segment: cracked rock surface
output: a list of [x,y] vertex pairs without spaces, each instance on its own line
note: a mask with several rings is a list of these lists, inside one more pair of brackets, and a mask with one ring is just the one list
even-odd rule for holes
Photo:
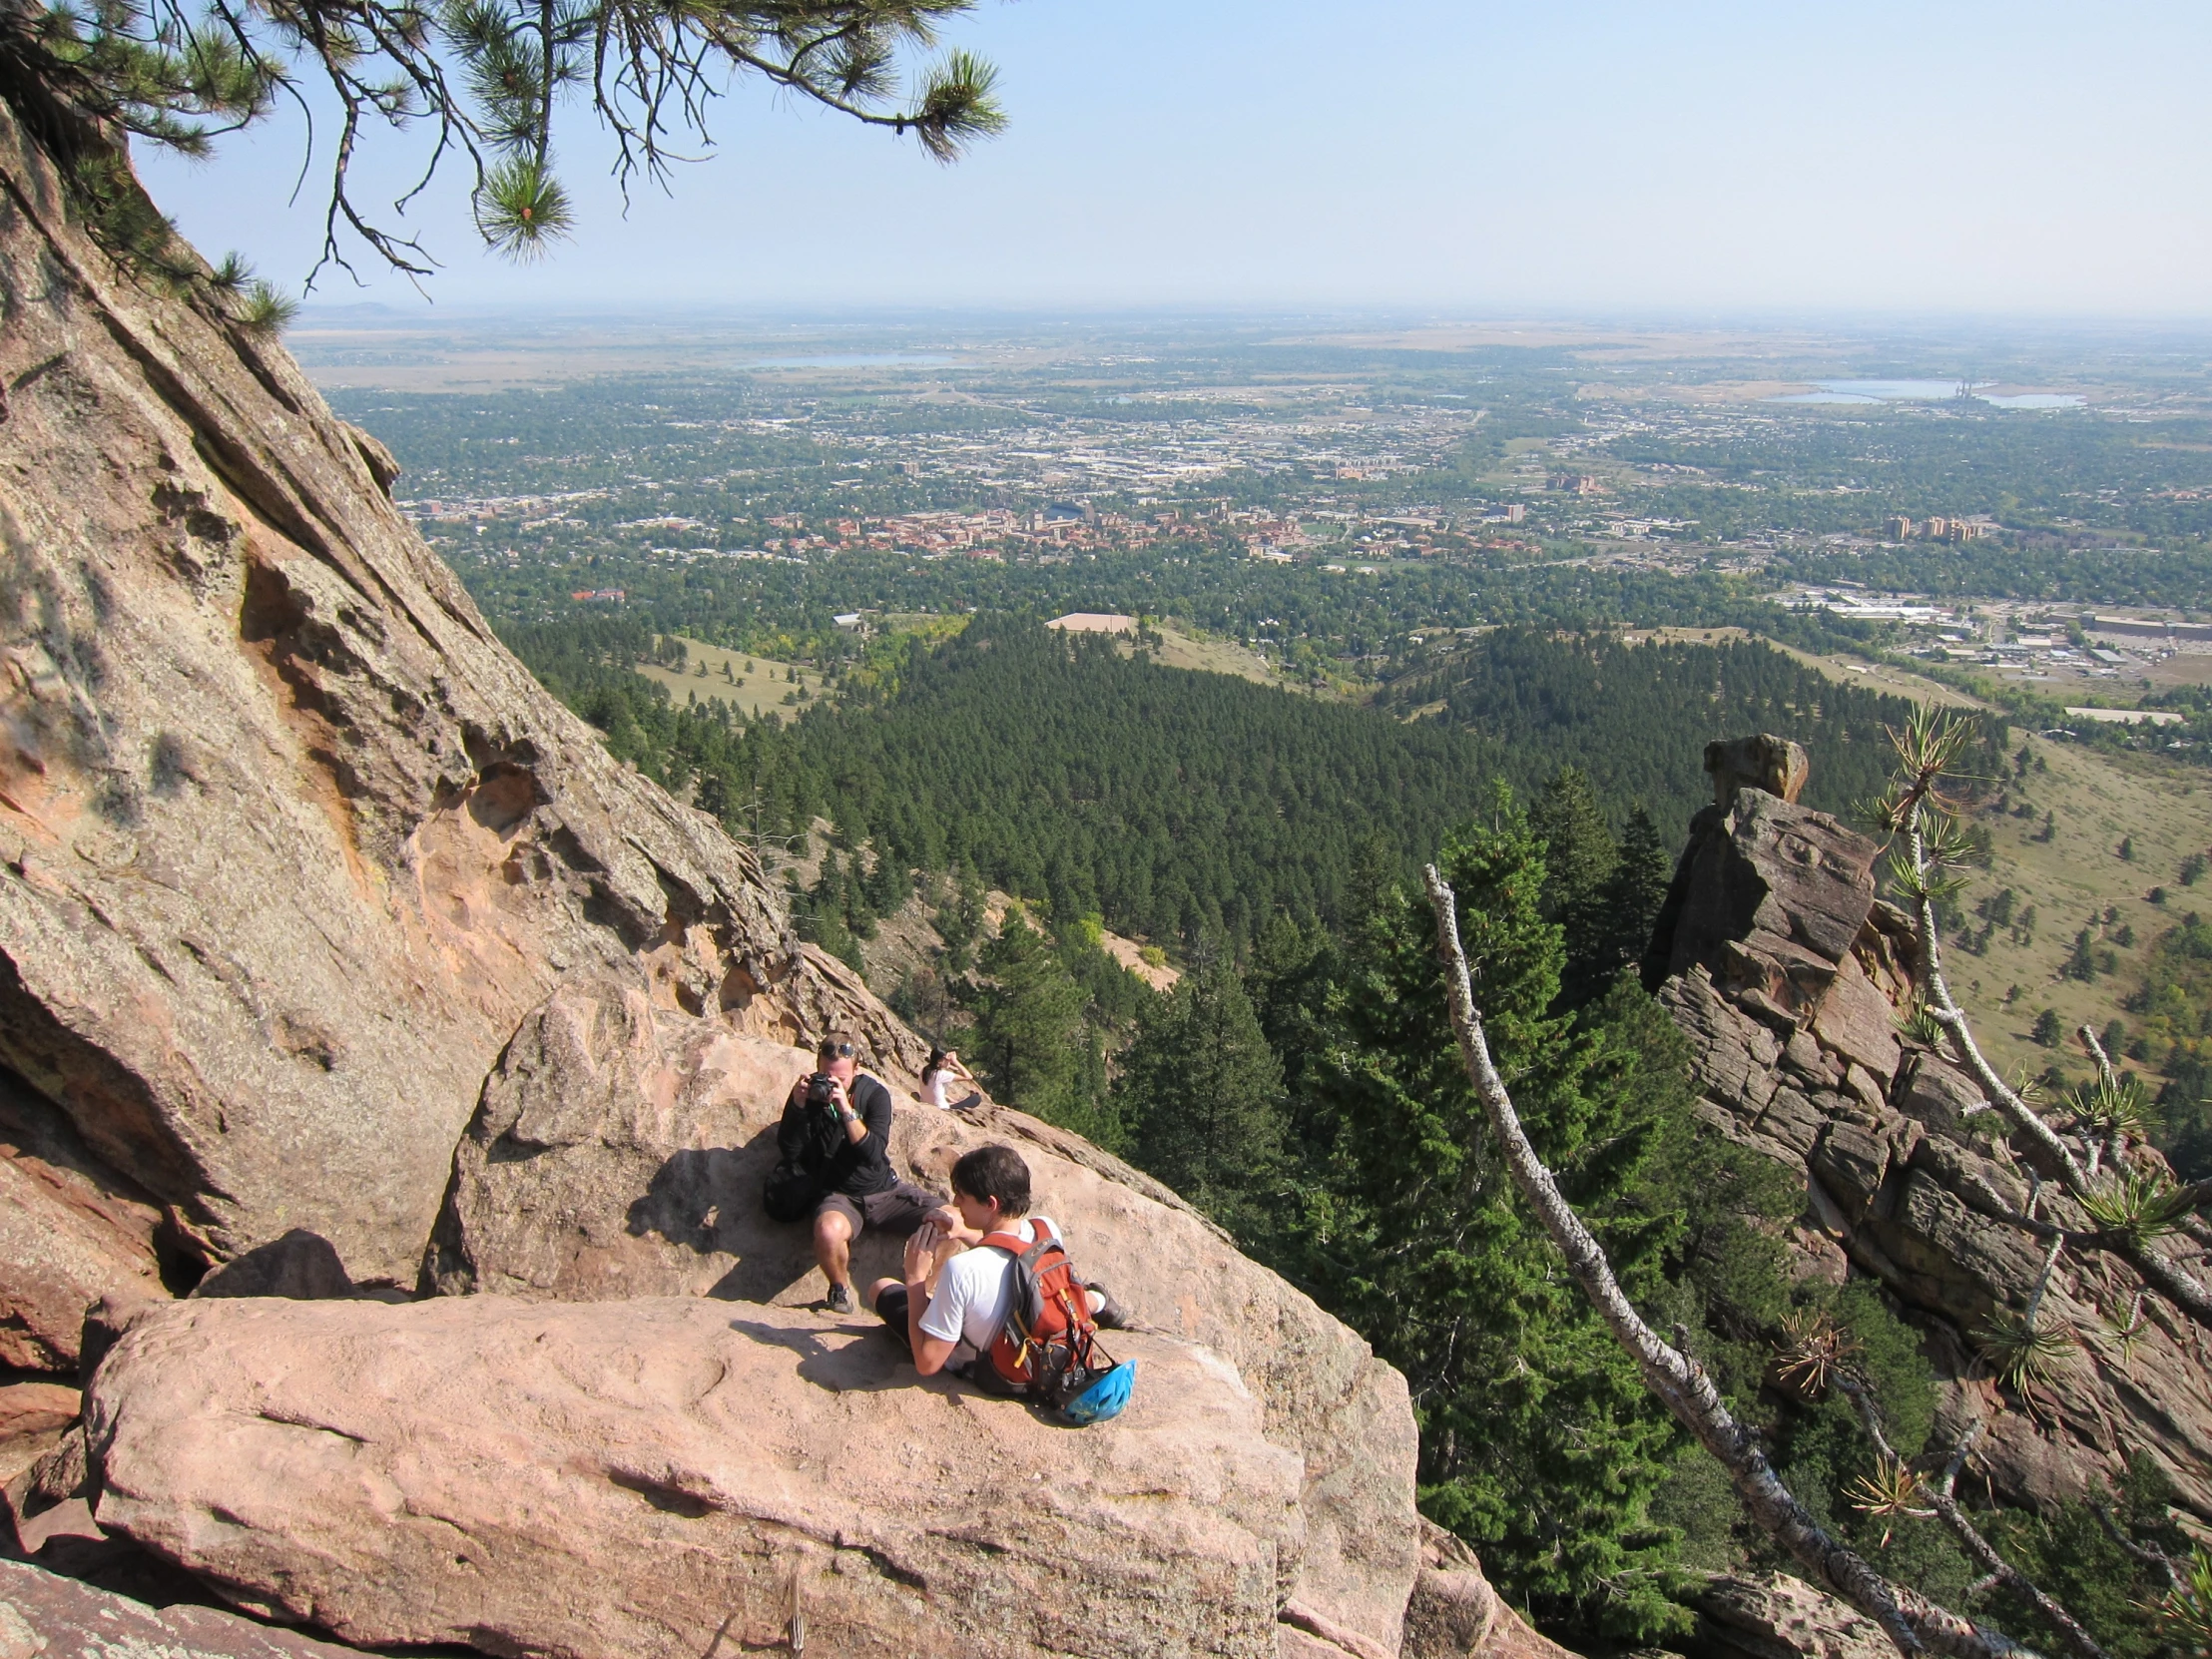
[[88,1162],[75,1183],[0,1166],[0,1180],[60,1220],[52,1263],[0,1271],[0,1331],[18,1315],[38,1365],[69,1360],[39,1298],[101,1289],[152,1260],[148,1209],[167,1222],[166,1248],[195,1263],[225,1260],[300,1226],[326,1236],[355,1280],[410,1283],[481,1081],[525,1014],[576,967],[617,976],[657,1002],[786,1039],[846,1023],[895,1072],[922,1052],[844,966],[800,945],[748,851],[608,753],[496,640],[458,582],[389,501],[389,455],[331,414],[281,347],[230,321],[212,288],[164,288],[126,274],[73,224],[52,165],[0,114],[0,1065],[66,1119]]
[[[1952,1435],[1978,1417],[1988,1426],[1972,1468],[2006,1501],[2035,1505],[2099,1490],[2139,1451],[2152,1455],[2198,1518],[2212,1520],[2212,1377],[2199,1358],[2202,1332],[2155,1298],[2145,1298],[2140,1332],[2121,1342],[2141,1286],[2130,1268],[2109,1254],[2067,1252],[2042,1311],[2075,1340],[2028,1394],[1998,1385],[1979,1355],[1975,1336],[1991,1319],[2022,1314],[2042,1265],[2036,1242],[1969,1201],[1983,1184],[2016,1211],[2026,1200],[2036,1152],[2013,1137],[1959,1066],[1901,1031],[1901,1014],[1916,1001],[1919,948],[1907,916],[1875,896],[1876,844],[1828,816],[1748,786],[1695,818],[1644,971],[1690,1043],[1706,1121],[1803,1175],[1809,1210],[1798,1243],[1808,1257],[1840,1248],[1854,1271],[1880,1280],[1916,1326],[1942,1384],[1936,1431]],[[2046,1185],[2043,1216],[2075,1230],[2089,1225],[2072,1201]],[[2139,1147],[2130,1156],[2162,1164],[2156,1151]]]
[[499,1651],[652,1659],[783,1644],[796,1598],[815,1650],[850,1656],[1055,1651],[1267,1655],[1303,1546],[1299,1458],[1260,1436],[1260,1405],[1228,1364],[1197,1345],[1131,1334],[1120,1341],[1139,1366],[1146,1408],[1074,1436],[1014,1400],[988,1398],[947,1378],[918,1383],[874,1322],[696,1299],[527,1304],[485,1297],[396,1305],[240,1299],[160,1305],[136,1321],[95,1376],[86,1409],[99,1521],[218,1583],[239,1604],[361,1644],[457,1642]]

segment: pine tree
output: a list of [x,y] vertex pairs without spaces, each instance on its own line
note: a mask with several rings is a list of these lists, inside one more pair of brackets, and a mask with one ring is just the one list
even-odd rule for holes
[[1009,911],[998,937],[980,952],[979,966],[988,979],[977,1002],[977,1054],[992,1094],[1001,1101],[1109,1146],[1119,1139],[1095,1096],[1085,1088],[1092,1046],[1084,1018],[1087,997],[1047,940],[1028,925],[1018,909]]
[[1630,813],[1613,869],[1598,892],[1594,904],[1579,917],[1581,937],[1569,934],[1569,962],[1563,973],[1561,1005],[1573,1009],[1602,997],[1623,971],[1640,963],[1672,877],[1673,860],[1645,809],[1639,804]]
[[1132,1135],[1133,1160],[1244,1240],[1260,1232],[1282,1157],[1282,1070],[1262,1031],[1242,980],[1218,943],[1210,943],[1201,960],[1141,1022],[1137,1036],[1125,1053],[1115,1095],[1118,1116]]
[[[1658,1586],[1665,1549],[1647,1514],[1672,1433],[1612,1339],[1556,1269],[1543,1236],[1517,1204],[1451,1040],[1426,906],[1408,886],[1396,886],[1355,930],[1338,956],[1322,1052],[1304,1063],[1304,1088],[1327,1100],[1334,1133],[1313,1185],[1298,1265],[1302,1278],[1407,1376],[1421,1424],[1420,1497],[1425,1512],[1476,1544],[1487,1567],[1520,1595],[1625,1635],[1653,1635],[1679,1620]],[[1546,869],[1529,822],[1501,796],[1483,827],[1451,838],[1438,860],[1462,902],[1462,925],[1491,1042],[1540,1151],[1605,1237],[1621,1280],[1639,1295],[1657,1288],[1662,1253],[1679,1225],[1637,1191],[1639,1169],[1658,1129],[1633,1052],[1603,1030],[1551,1014],[1563,956],[1559,927],[1541,915]]]
[[1528,824],[1542,849],[1546,872],[1542,909],[1547,918],[1573,929],[1595,903],[1619,859],[1619,848],[1607,825],[1588,776],[1578,767],[1565,767],[1552,776],[1528,814]]
[[2078,931],[2070,954],[2059,970],[2063,977],[2084,982],[2093,981],[2097,971],[2097,964],[2093,954],[2090,929],[2085,927]]

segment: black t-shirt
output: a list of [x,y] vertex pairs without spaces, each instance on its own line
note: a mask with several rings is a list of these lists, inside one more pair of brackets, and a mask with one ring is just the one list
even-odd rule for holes
[[[867,1133],[861,1141],[852,1142],[845,1127],[829,1110],[808,1107],[803,1094],[798,1102],[788,1102],[778,1133],[779,1155],[784,1162],[820,1176],[825,1190],[861,1198],[893,1187],[896,1179],[889,1162],[888,1147],[893,1111],[890,1093],[877,1079],[860,1072],[846,1092]],[[833,1143],[821,1122],[823,1118],[835,1128]]]

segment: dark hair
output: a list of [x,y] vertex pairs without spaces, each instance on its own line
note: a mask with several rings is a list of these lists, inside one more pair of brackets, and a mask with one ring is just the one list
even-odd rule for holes
[[857,1040],[849,1031],[833,1030],[825,1034],[818,1045],[817,1059],[825,1062],[848,1055],[856,1057],[858,1052]]
[[932,1045],[928,1058],[922,1070],[924,1076],[943,1067],[948,1051],[938,1045]]
[[1027,1214],[1031,1200],[1030,1172],[1024,1160],[1010,1146],[990,1144],[967,1151],[951,1168],[951,1182],[956,1192],[981,1202],[996,1201],[1001,1216],[1010,1219]]

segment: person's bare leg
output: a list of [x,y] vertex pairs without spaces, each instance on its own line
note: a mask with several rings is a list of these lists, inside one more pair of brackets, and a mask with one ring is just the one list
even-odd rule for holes
[[877,1306],[883,1293],[889,1288],[902,1288],[902,1281],[887,1277],[878,1279],[872,1283],[865,1297],[865,1306],[869,1312],[878,1311]]
[[825,1210],[817,1217],[814,1232],[814,1247],[817,1261],[832,1289],[849,1283],[849,1243],[851,1236],[851,1222],[841,1211]]

